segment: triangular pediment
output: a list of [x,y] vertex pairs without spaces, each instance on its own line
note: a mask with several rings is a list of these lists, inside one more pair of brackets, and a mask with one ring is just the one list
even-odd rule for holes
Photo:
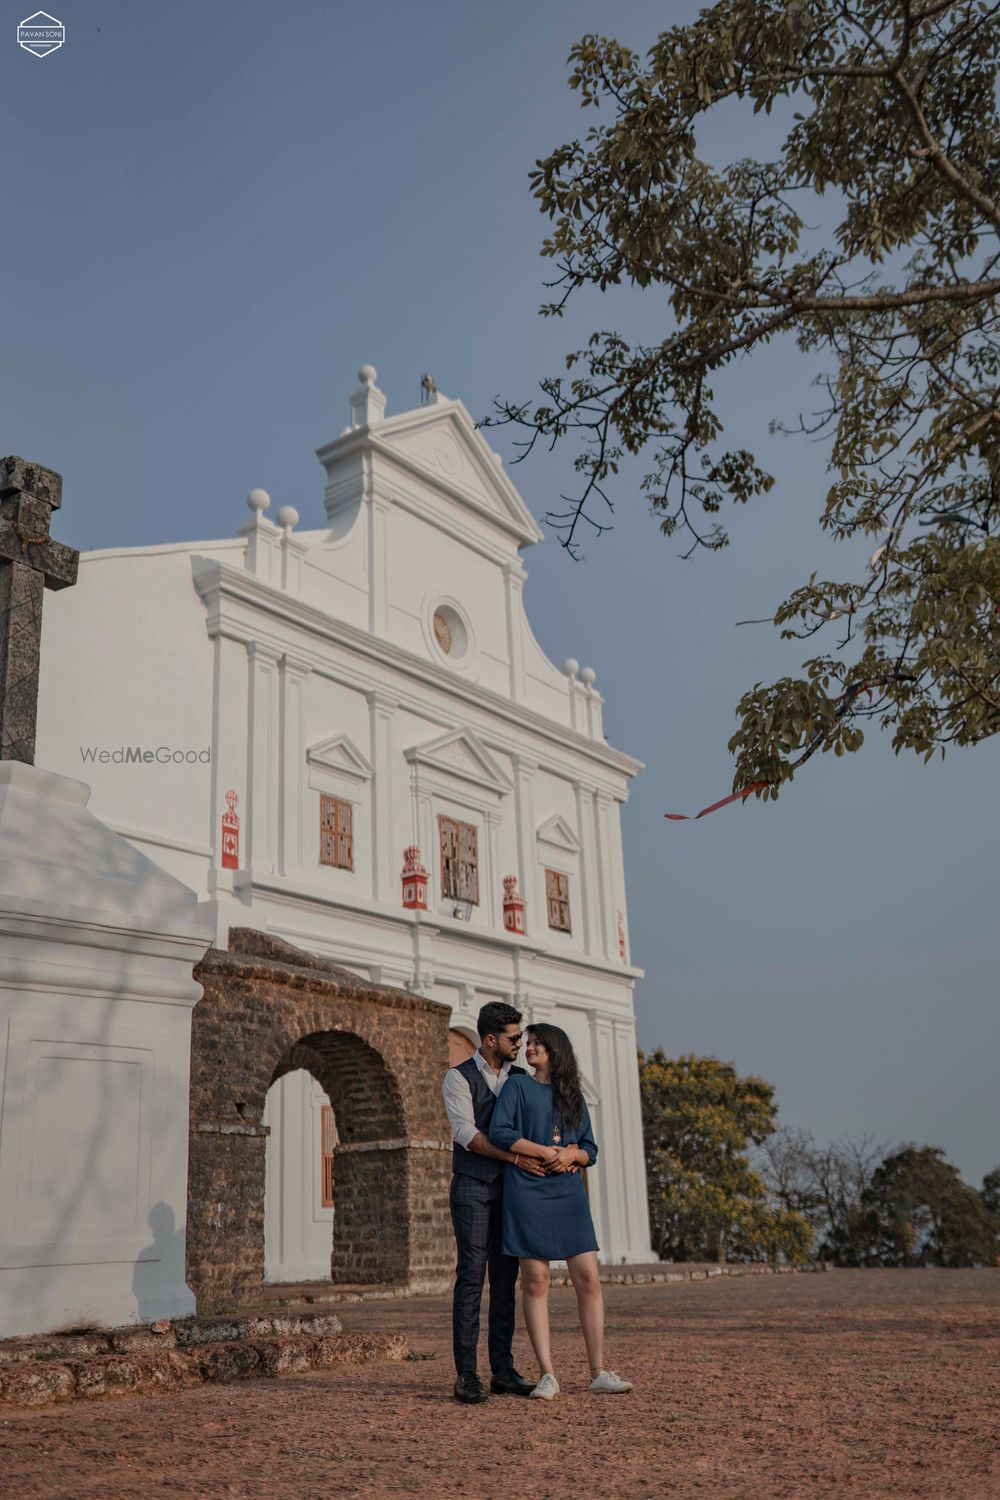
[[581,846],[579,840],[571,827],[561,815],[555,815],[549,819],[538,828],[536,837],[539,841],[568,852],[579,853]]
[[307,761],[311,765],[338,772],[359,781],[371,780],[374,773],[371,764],[346,734],[339,734],[323,740],[309,747],[307,751]]
[[473,732],[467,729],[452,731],[429,742],[406,750],[406,760],[421,766],[428,766],[449,776],[457,777],[502,796],[511,790],[511,782]]
[[419,473],[422,478],[508,531],[514,532],[520,545],[541,540],[542,533],[496,455],[483,438],[462,402],[440,401],[383,422],[370,433],[375,444],[388,451],[402,463]]

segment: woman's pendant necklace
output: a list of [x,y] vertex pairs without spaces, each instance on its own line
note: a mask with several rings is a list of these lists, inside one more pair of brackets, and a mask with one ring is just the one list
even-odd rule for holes
[[552,1141],[557,1147],[561,1142],[561,1132],[558,1124],[554,1124],[552,1134]]

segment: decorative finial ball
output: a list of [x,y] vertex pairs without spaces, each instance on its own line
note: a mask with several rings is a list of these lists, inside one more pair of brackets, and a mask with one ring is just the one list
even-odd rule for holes
[[360,381],[365,384],[374,384],[377,377],[377,372],[374,366],[366,364],[361,366],[358,375]]
[[578,661],[572,658],[566,658],[562,665],[562,669],[565,675],[570,678],[574,678],[579,671],[579,665]]
[[277,511],[277,520],[280,525],[289,529],[293,528],[299,521],[299,514],[296,508],[290,505],[284,505]]
[[580,680],[588,687],[592,686],[596,679],[596,671],[590,667],[584,667],[580,672]]
[[267,510],[270,504],[270,496],[267,491],[259,488],[255,488],[248,493],[247,500],[247,505],[250,510],[258,513],[262,513]]

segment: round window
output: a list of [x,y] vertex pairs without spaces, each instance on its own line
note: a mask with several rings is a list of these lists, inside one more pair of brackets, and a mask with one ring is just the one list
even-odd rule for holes
[[434,635],[438,645],[445,654],[451,654],[453,641],[451,628],[443,611],[439,609],[434,613],[433,620]]
[[442,603],[435,606],[431,621],[431,625],[434,641],[439,651],[457,665],[468,655],[470,646],[470,632],[462,616],[452,604]]

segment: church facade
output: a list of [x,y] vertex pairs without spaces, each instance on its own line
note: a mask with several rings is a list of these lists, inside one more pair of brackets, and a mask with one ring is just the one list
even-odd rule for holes
[[[542,653],[524,615],[521,551],[542,537],[527,507],[461,403],[438,395],[417,409],[389,417],[373,369],[364,366],[345,430],[317,452],[325,474],[325,525],[302,529],[295,509],[252,490],[246,518],[231,539],[84,552],[77,587],[46,601],[37,763],[92,785],[91,810],[197,893],[213,915],[216,948],[226,949],[230,929],[257,929],[348,971],[373,987],[392,987],[448,1006],[453,1059],[472,1050],[478,1009],[489,999],[506,999],[530,1021],[551,1021],[568,1031],[578,1054],[601,1153],[588,1185],[603,1260],[651,1260],[642,1147],[631,965],[619,814],[639,762],[606,743],[594,673],[570,660],[558,669]],[[277,1280],[329,1274],[331,1220],[336,1241],[336,1153],[348,1122],[333,1116],[315,1077],[300,1069],[275,1078],[266,1100],[268,1276]]]

